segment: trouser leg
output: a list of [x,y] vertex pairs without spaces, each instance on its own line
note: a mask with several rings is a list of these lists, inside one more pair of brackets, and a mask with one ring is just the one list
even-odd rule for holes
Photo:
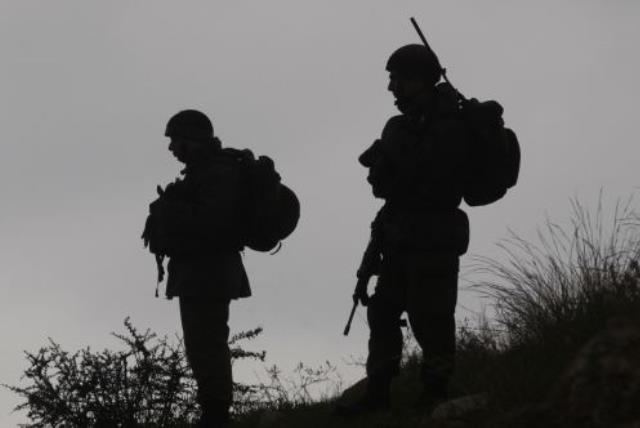
[[404,302],[402,290],[393,287],[398,279],[396,273],[389,267],[383,268],[376,290],[369,303],[367,313],[370,330],[369,347],[369,353],[366,367],[370,393],[380,395],[384,398],[388,397],[392,377],[398,373],[402,354],[403,338],[400,323],[400,316],[404,309]]
[[180,296],[179,300],[186,355],[198,387],[197,399],[202,408],[204,413],[212,415],[216,418],[224,419],[232,402],[232,377],[230,353],[228,345],[229,331],[228,323],[229,313],[229,301],[208,299],[202,297]]
[[458,257],[435,257],[435,260],[425,261],[418,257],[411,261],[412,266],[409,271],[408,300],[407,310],[413,332],[423,352],[423,360],[421,370],[421,376],[425,389],[430,393],[437,395],[446,395],[446,388],[454,369],[455,351],[455,309],[457,297]]

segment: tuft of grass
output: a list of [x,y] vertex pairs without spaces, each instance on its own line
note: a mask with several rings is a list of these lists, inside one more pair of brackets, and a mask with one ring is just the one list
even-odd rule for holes
[[495,301],[496,316],[493,324],[502,331],[487,342],[489,327],[484,328],[484,339],[476,334],[466,341],[468,346],[479,340],[482,353],[489,356],[485,365],[483,382],[497,406],[504,408],[543,400],[549,389],[581,347],[612,318],[630,316],[640,308],[640,228],[630,200],[617,203],[608,219],[600,197],[596,210],[592,213],[576,200],[571,201],[572,213],[569,227],[562,227],[550,221],[538,233],[538,244],[533,244],[514,234],[500,245],[508,257],[506,262],[480,258],[483,271],[493,277],[480,283],[475,287]]

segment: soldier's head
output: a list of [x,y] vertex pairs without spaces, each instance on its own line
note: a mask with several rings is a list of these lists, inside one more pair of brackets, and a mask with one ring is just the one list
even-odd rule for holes
[[386,69],[389,73],[389,79],[388,90],[395,96],[395,104],[401,112],[406,113],[415,108],[417,103],[433,94],[435,86],[441,78],[442,70],[438,59],[434,52],[424,45],[410,44],[397,49],[389,58],[386,65]]
[[220,148],[220,143],[218,139],[214,137],[213,127],[211,122],[205,114],[196,110],[183,110],[171,117],[166,126],[165,135],[170,138],[169,149],[180,162],[187,164],[194,162],[207,153]]

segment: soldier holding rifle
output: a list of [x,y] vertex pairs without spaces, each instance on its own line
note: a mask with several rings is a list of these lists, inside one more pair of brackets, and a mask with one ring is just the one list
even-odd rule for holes
[[[453,371],[455,346],[455,325],[454,314],[456,305],[459,257],[466,252],[469,238],[468,216],[459,208],[463,195],[464,172],[467,167],[469,140],[468,130],[456,113],[458,99],[448,85],[437,85],[443,74],[438,58],[428,46],[414,44],[401,47],[390,56],[386,65],[389,76],[388,89],[395,98],[395,104],[401,114],[389,119],[379,138],[359,157],[359,162],[369,170],[368,179],[374,195],[386,201],[372,224],[371,240],[358,273],[358,283],[354,295],[354,304],[360,302],[366,306],[370,330],[366,393],[359,401],[339,406],[339,413],[350,415],[390,408],[390,389],[392,378],[398,373],[402,351],[401,315],[406,311],[415,337],[423,352],[420,380],[423,386],[423,393],[416,404],[429,408],[447,397],[447,387]],[[367,292],[367,284],[371,275],[378,275],[376,290],[370,298]]]

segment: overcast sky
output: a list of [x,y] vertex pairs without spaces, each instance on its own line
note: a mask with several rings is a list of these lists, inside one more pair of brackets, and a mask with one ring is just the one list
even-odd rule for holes
[[[0,164],[0,284],[4,295],[0,303],[0,382],[15,384],[26,365],[22,350],[35,350],[52,337],[70,351],[89,345],[96,349],[117,345],[108,332],[122,329],[122,320],[129,315],[136,326],[169,335],[179,331],[177,302],[153,298],[156,266],[138,239],[156,184],[170,182],[180,168],[168,151],[163,131],[167,119],[178,110],[197,107],[209,115],[223,144],[272,156],[285,182],[297,192],[303,205],[300,226],[276,256],[247,252],[245,259],[255,296],[232,304],[231,331],[263,326],[265,332],[254,348],[267,350],[268,360],[289,371],[298,360],[313,364],[328,359],[336,363],[351,355],[364,356],[368,331],[361,308],[349,339],[340,335],[350,307],[355,274],[371,221],[379,204],[371,194],[356,157],[378,136],[387,118],[396,113],[387,87],[386,58],[397,46],[418,41],[408,19],[415,15],[456,86],[468,96],[498,100],[505,108],[505,120],[519,135],[523,154],[520,182],[503,200],[488,207],[469,209],[472,229],[470,255],[492,254],[508,228],[529,236],[548,214],[560,218],[568,215],[570,196],[593,202],[602,187],[609,198],[632,195],[638,183],[638,131],[640,3],[632,0],[498,1],[494,0],[372,1],[172,1],[0,0],[0,129],[2,133]],[[18,401],[15,395],[0,389],[0,426],[14,426],[21,417],[9,412]],[[482,302],[463,290],[461,304],[477,311]],[[257,366],[236,369],[238,378],[251,377]],[[344,369],[349,381],[364,374],[362,370]],[[457,318],[474,316],[460,305]]]

